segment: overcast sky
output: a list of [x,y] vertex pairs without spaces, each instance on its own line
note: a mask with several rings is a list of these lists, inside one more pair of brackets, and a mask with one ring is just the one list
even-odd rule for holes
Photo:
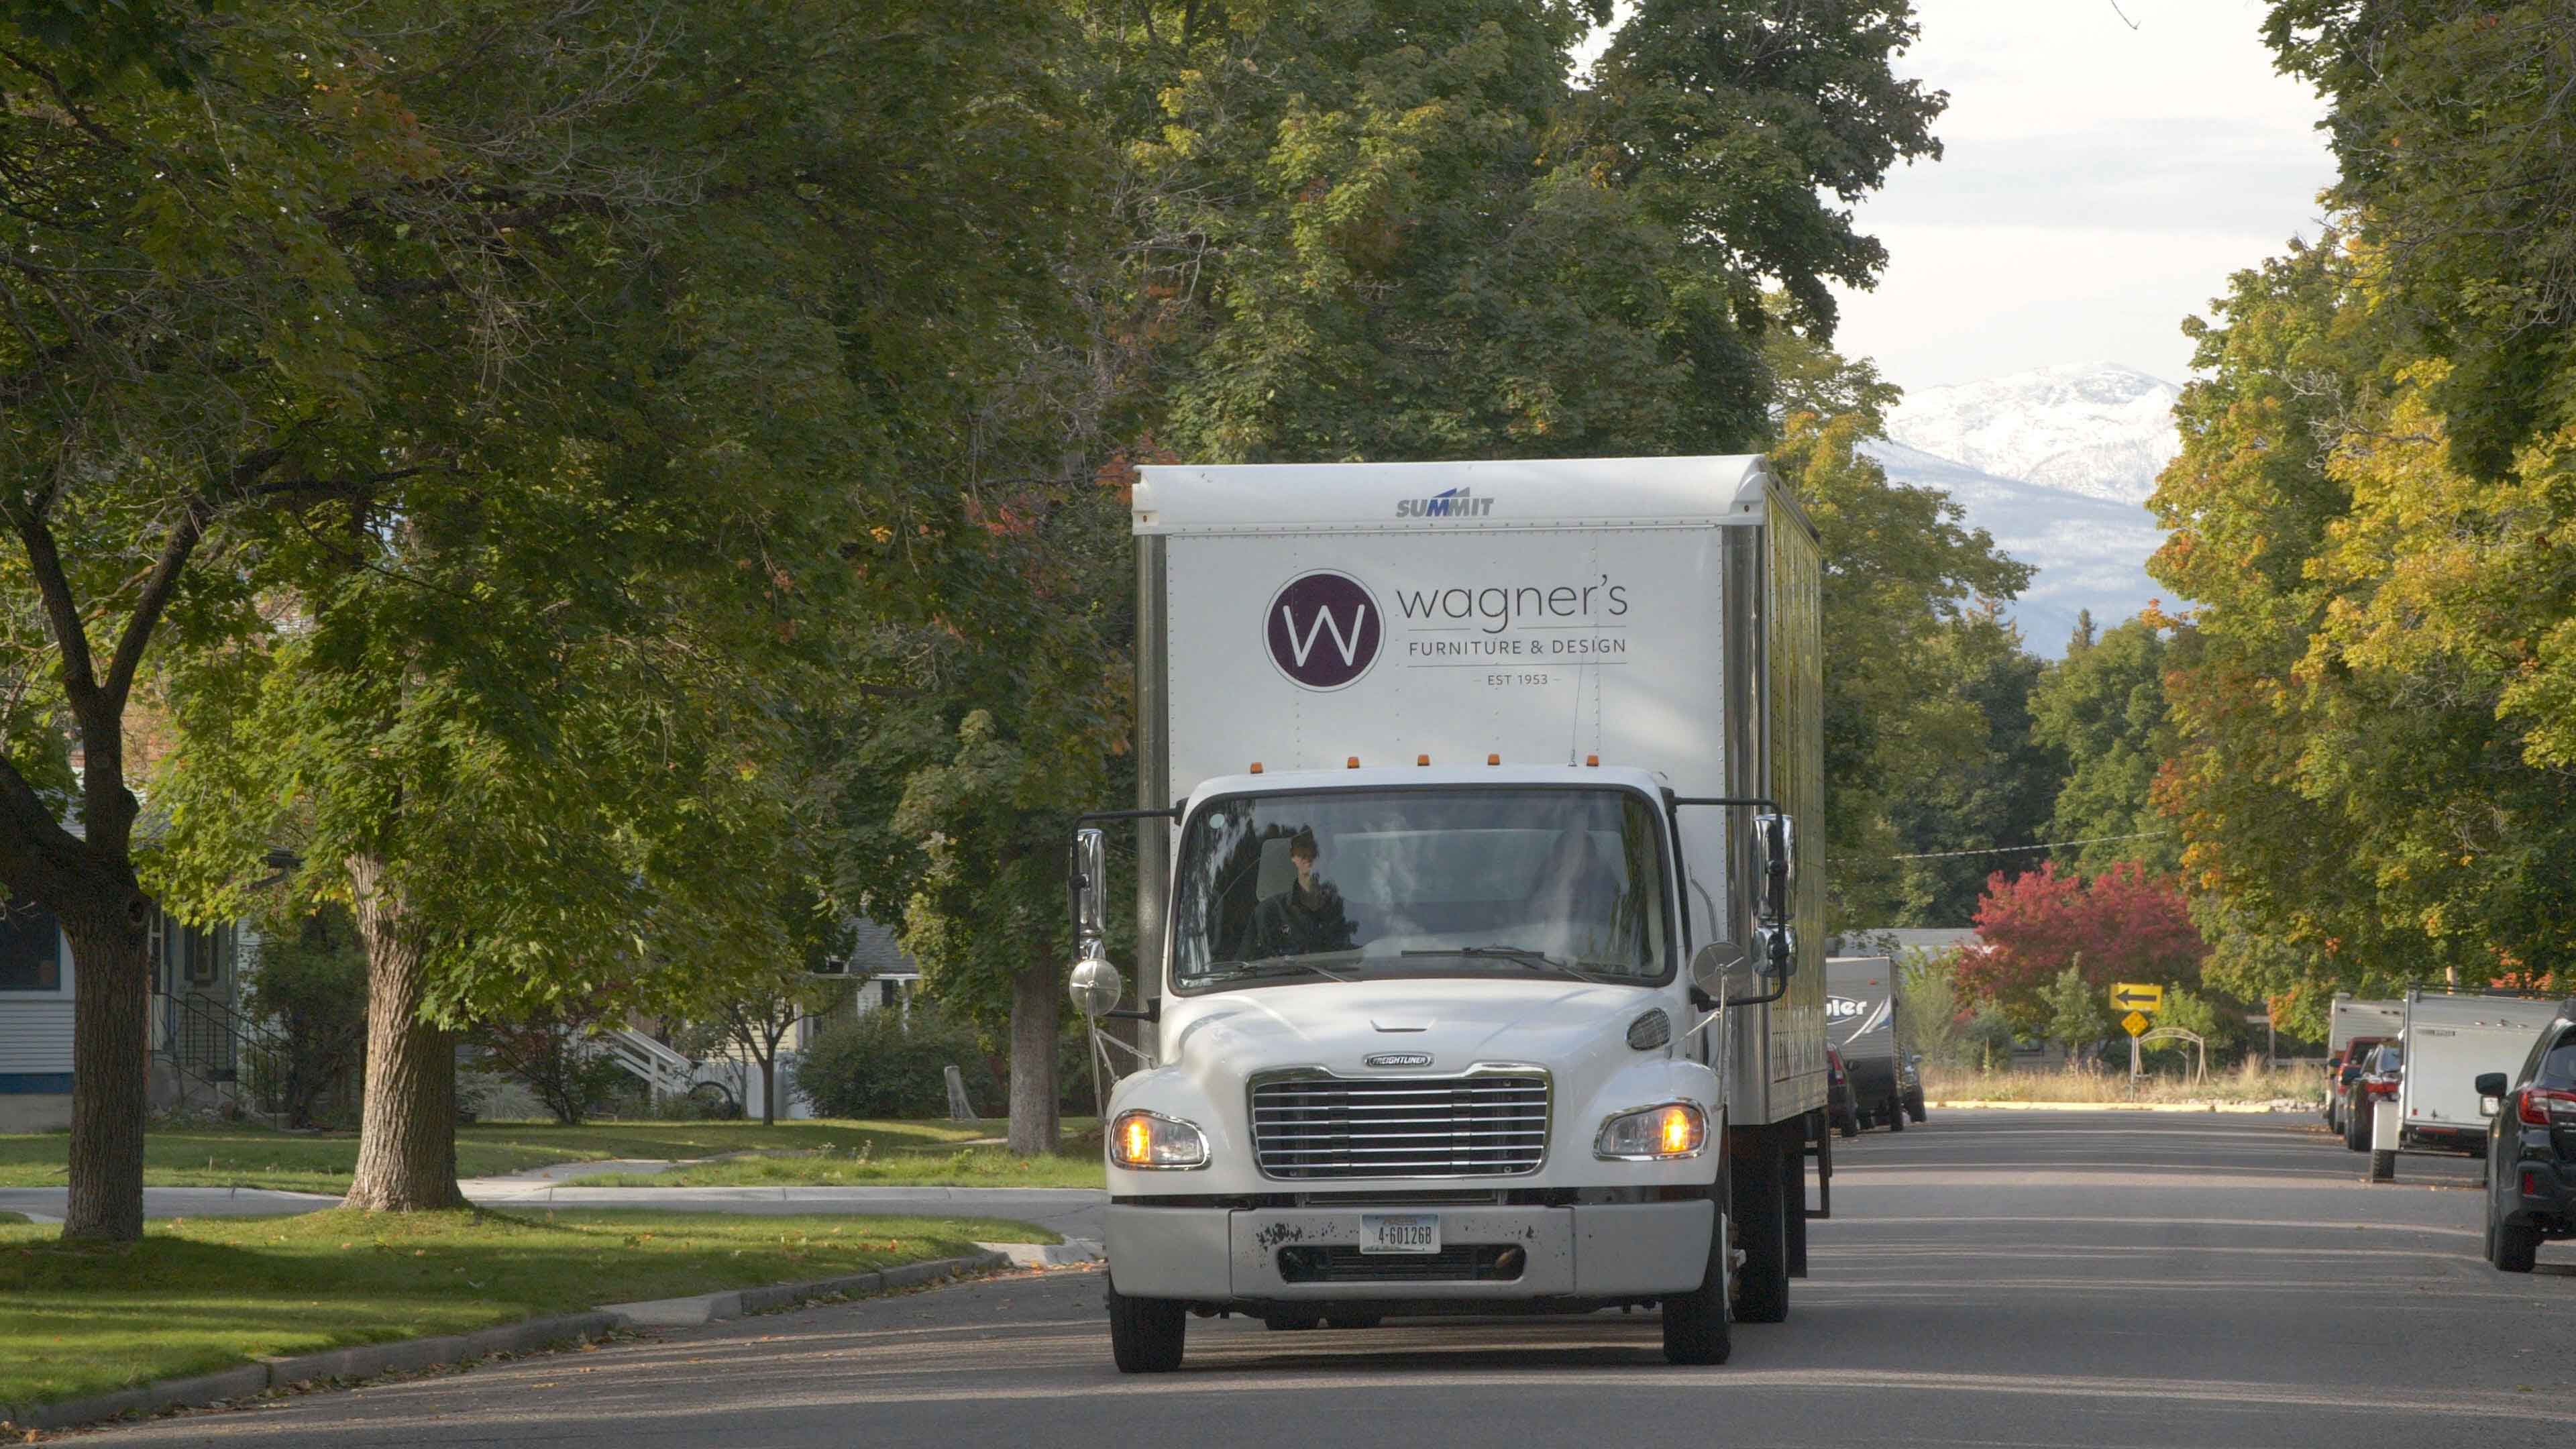
[[2258,33],[2263,0],[2117,0],[2134,30],[2107,0],[1916,0],[1923,39],[1898,68],[1950,93],[1950,108],[1937,125],[1945,159],[1901,169],[1859,209],[1861,228],[1885,241],[1892,259],[1875,292],[1848,294],[1837,344],[1846,354],[1874,356],[1891,380],[1913,389],[2063,363],[2119,361],[2179,383],[2188,372],[2189,346],[2176,327],[2221,291],[2229,273],[2280,251],[2290,235],[2316,236],[2321,212],[2314,198],[2335,173],[2315,124],[2322,107],[2306,85],[2275,75]]

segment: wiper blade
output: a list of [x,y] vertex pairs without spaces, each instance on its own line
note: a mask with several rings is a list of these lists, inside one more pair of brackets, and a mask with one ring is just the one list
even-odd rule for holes
[[1457,956],[1506,960],[1532,969],[1551,970],[1596,984],[1614,984],[1608,979],[1535,949],[1504,945],[1475,945],[1461,947],[1406,950],[1400,954],[1405,957],[1438,956]]
[[1356,979],[1328,969],[1311,961],[1294,958],[1278,958],[1264,961],[1224,963],[1227,968],[1204,973],[1197,979],[1210,982],[1291,973],[1311,973],[1337,982],[1348,983]]

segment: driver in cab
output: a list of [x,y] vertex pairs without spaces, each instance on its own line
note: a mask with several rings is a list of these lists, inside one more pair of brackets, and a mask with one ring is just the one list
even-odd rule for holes
[[1351,949],[1357,932],[1346,916],[1338,890],[1316,877],[1319,846],[1311,831],[1301,829],[1289,841],[1287,854],[1296,876],[1285,888],[1258,901],[1238,959],[1248,961]]

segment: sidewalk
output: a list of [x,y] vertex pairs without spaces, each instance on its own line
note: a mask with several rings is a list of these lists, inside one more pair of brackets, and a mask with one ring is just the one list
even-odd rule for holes
[[[581,1187],[579,1177],[604,1173],[660,1171],[674,1165],[666,1162],[609,1161],[555,1165],[512,1176],[462,1180],[459,1187],[476,1206],[505,1210],[549,1207],[633,1208],[768,1215],[814,1214],[972,1216],[1003,1218],[1047,1228],[1071,1243],[1100,1241],[1108,1193],[1095,1189],[923,1187]],[[299,1214],[337,1206],[338,1197],[247,1188],[147,1187],[144,1192],[146,1218]],[[17,1211],[40,1223],[59,1223],[65,1210],[65,1188],[0,1188],[0,1211]]]

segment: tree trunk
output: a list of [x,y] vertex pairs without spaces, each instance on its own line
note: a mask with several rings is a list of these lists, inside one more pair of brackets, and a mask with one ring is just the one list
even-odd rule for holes
[[1064,997],[1055,965],[1043,962],[1023,970],[1015,980],[1011,1024],[1011,1057],[1008,1144],[1013,1153],[1023,1155],[1050,1154],[1058,1150],[1060,1135],[1057,1074],[1058,1036]]
[[354,855],[349,862],[358,927],[369,959],[368,1041],[358,1159],[346,1206],[374,1211],[419,1211],[466,1206],[457,1182],[455,1143],[457,1116],[454,1035],[420,1019],[427,988],[427,967],[400,891],[383,879],[383,862],[372,857]]
[[148,927],[151,906],[129,874],[122,882],[106,882],[94,907],[61,910],[59,917],[72,949],[75,982],[72,1121],[68,1163],[69,1196],[62,1236],[68,1240],[135,1241],[142,1233],[144,1145],[147,1104],[151,968]]

